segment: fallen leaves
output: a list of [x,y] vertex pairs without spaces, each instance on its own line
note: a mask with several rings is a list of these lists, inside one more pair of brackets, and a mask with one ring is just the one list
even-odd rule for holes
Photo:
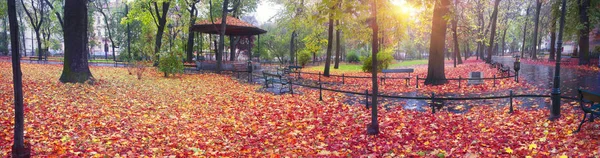
[[[462,115],[443,111],[434,114],[396,107],[388,109],[380,107],[379,116],[381,134],[376,136],[366,136],[366,126],[370,121],[370,113],[360,104],[350,105],[345,102],[349,97],[343,94],[324,91],[324,102],[318,101],[318,90],[298,88],[301,94],[289,95],[277,95],[259,92],[260,85],[240,83],[228,76],[212,74],[183,75],[175,78],[163,78],[161,73],[149,70],[142,80],[138,80],[123,68],[91,67],[94,75],[99,80],[96,85],[78,84],[63,84],[58,82],[61,66],[55,65],[23,64],[26,108],[25,117],[26,140],[32,145],[34,156],[45,157],[217,157],[262,157],[275,156],[302,157],[321,156],[332,157],[337,156],[408,157],[417,156],[440,157],[508,157],[508,155],[541,157],[556,156],[586,157],[598,155],[598,123],[586,123],[580,133],[574,133],[581,114],[566,103],[563,107],[561,120],[553,122],[546,122],[548,111],[543,109],[519,109],[513,114],[506,114],[506,107],[486,106],[475,106]],[[0,156],[9,155],[11,150],[13,118],[11,77],[10,63],[0,62],[0,125]]]

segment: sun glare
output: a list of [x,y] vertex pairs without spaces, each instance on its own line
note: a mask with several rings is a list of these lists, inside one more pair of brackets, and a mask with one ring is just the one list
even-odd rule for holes
[[394,6],[398,7],[397,8],[396,12],[403,15],[415,15],[417,11],[412,5],[408,3],[404,0],[392,0],[391,2]]

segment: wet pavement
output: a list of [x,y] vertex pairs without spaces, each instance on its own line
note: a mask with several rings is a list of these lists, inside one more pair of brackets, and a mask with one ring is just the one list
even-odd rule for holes
[[[560,85],[561,95],[566,96],[575,97],[577,94],[577,88],[585,89],[597,92],[600,92],[600,72],[596,71],[597,72],[592,71],[573,68],[569,68],[561,67],[560,74],[560,78],[561,82]],[[554,74],[555,66],[542,65],[536,64],[530,64],[521,62],[521,69],[519,72],[519,79],[523,80],[529,84],[536,86],[539,90],[536,94],[544,94],[549,95],[551,91],[553,86]],[[493,60],[495,61],[511,67],[511,69],[514,69],[514,58],[504,56],[506,57],[494,57]]]

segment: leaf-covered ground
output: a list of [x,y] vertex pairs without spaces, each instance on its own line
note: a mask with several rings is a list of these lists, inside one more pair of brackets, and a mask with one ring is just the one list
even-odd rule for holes
[[[460,86],[458,80],[450,80],[447,84],[436,86],[424,86],[424,81],[427,75],[427,65],[422,65],[418,66],[410,66],[414,69],[414,73],[410,74],[410,85],[408,87],[404,79],[388,79],[384,82],[379,82],[379,88],[381,92],[387,94],[400,95],[409,92],[418,92],[424,94],[431,94],[431,92],[438,94],[478,94],[502,91],[508,93],[508,89],[512,89],[516,91],[527,91],[536,88],[524,82],[517,83],[513,78],[509,78],[497,79],[494,84],[494,80],[485,80],[484,84],[467,86],[467,80],[460,81]],[[329,88],[347,90],[345,91],[363,92],[371,88],[372,83],[370,78],[346,78],[342,79],[341,75],[348,76],[355,76],[370,77],[371,73],[357,72],[347,72],[343,73],[333,72],[332,75],[338,76],[325,77],[321,76],[320,80],[325,83],[324,87]],[[469,73],[476,71],[482,72],[483,78],[492,78],[495,76],[501,78],[502,74],[495,68],[491,68],[489,65],[471,58],[455,68],[447,60],[445,69],[447,78],[452,78],[456,79],[460,78],[465,79],[469,77]],[[301,78],[308,84],[312,83],[317,84],[319,80],[319,75],[311,74],[301,74]],[[409,77],[407,73],[395,73],[391,74],[386,74],[386,77],[397,78]],[[320,73],[322,70],[307,69],[301,72]],[[419,82],[420,88],[416,88],[416,77],[419,76]],[[379,77],[383,77],[383,73],[379,73]]]
[[[176,156],[180,157],[215,156],[247,157],[288,156],[292,157],[305,156],[384,156],[395,157],[399,156],[494,157],[526,156],[541,157],[590,157],[600,155],[600,130],[598,122],[584,124],[582,132],[573,133],[582,114],[568,103],[564,103],[561,120],[553,122],[547,121],[549,111],[536,109],[519,109],[513,114],[508,114],[506,108],[498,108],[493,105],[474,106],[465,114],[455,114],[444,111],[434,114],[397,108],[386,109],[381,108],[379,117],[382,134],[375,136],[366,135],[366,128],[371,116],[362,104],[348,105],[343,102],[349,98],[342,94],[325,92],[324,102],[318,101],[318,91],[298,88],[302,95],[276,95],[260,92],[260,85],[243,84],[228,76],[209,74],[184,75],[166,79],[159,73],[151,71],[139,81],[124,68],[91,67],[93,74],[99,81],[95,85],[79,84],[63,84],[57,81],[62,67],[57,65],[23,64],[25,103],[26,141],[32,146],[35,157],[113,157]],[[9,156],[12,143],[13,122],[12,79],[10,63],[0,61],[0,156]]]

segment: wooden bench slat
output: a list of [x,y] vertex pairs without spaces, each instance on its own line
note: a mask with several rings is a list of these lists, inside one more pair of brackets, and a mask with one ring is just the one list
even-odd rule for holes
[[414,69],[386,69],[382,70],[382,73],[413,73],[414,71]]
[[599,94],[592,92],[584,90],[580,90],[581,92],[581,96],[582,94],[583,99],[591,101],[596,103],[600,103],[600,94]]

